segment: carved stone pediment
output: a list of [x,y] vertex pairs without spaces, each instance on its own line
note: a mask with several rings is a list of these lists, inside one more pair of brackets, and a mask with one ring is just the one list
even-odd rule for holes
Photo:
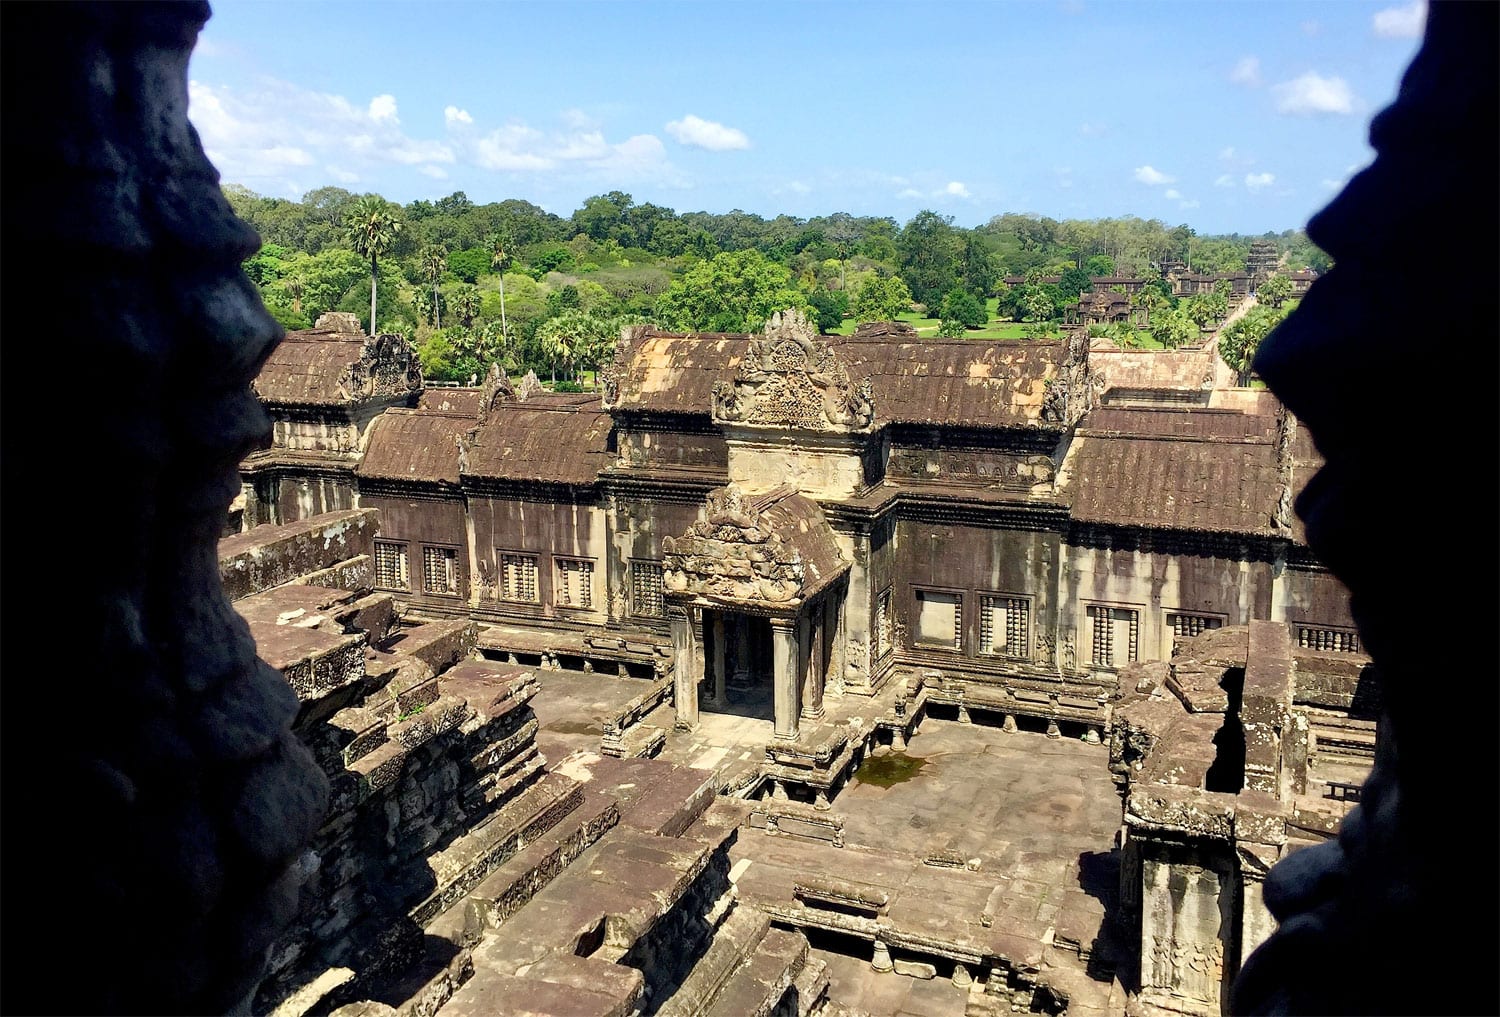
[[498,363],[492,363],[482,384],[481,415],[488,412],[502,402],[517,401],[517,395],[510,382],[507,374]]
[[814,592],[849,567],[833,545],[832,535],[815,504],[785,488],[765,496],[751,496],[733,484],[710,492],[703,516],[680,537],[663,539],[665,591],[723,602],[791,607],[810,592]]
[[366,339],[360,359],[351,365],[341,386],[350,398],[356,400],[398,397],[422,391],[423,383],[419,358],[410,343],[398,334],[384,334]]
[[533,370],[529,370],[514,390],[514,396],[517,401],[524,402],[533,396],[545,391],[543,386]]
[[824,431],[860,431],[869,429],[874,416],[870,382],[855,385],[838,353],[819,340],[811,323],[797,310],[774,313],[764,328],[764,335],[751,340],[733,382],[717,381],[712,391],[712,416],[715,422],[787,426]]

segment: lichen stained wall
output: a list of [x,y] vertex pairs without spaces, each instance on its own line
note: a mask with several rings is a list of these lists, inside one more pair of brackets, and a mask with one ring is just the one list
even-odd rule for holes
[[[468,505],[472,526],[477,578],[475,593],[477,610],[516,617],[543,618],[569,623],[602,624],[608,615],[606,516],[603,507],[590,493],[575,500],[545,499],[533,491],[523,498],[470,493]],[[507,597],[502,577],[502,556],[508,553],[536,559],[537,599],[528,602]],[[586,607],[576,593],[569,597],[559,596],[559,559],[591,565]]]
[[[1063,560],[1058,584],[1061,643],[1071,640],[1078,669],[1089,669],[1091,632],[1088,609],[1091,605],[1138,612],[1138,660],[1165,659],[1170,655],[1172,635],[1166,615],[1174,613],[1201,615],[1228,626],[1271,617],[1272,564],[1255,558],[1248,547],[1236,550],[1233,555],[1181,548],[1150,550],[1134,540],[1120,539],[1115,546],[1100,546],[1107,541],[1095,537],[1086,543],[1068,542],[1063,545]],[[1116,665],[1127,662],[1117,648]]]
[[[1011,530],[958,523],[902,519],[896,524],[893,563],[895,608],[898,628],[904,631],[903,648],[943,657],[972,660],[980,657],[980,597],[987,594],[1001,594],[1028,599],[1029,644],[1025,656],[1042,664],[1050,661],[1049,634],[1054,630],[1056,582],[1060,537],[1056,532]],[[955,592],[961,596],[960,649],[922,644],[917,640],[918,589]]]

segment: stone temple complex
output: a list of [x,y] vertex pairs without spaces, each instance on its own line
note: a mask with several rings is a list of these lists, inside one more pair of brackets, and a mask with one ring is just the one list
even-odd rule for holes
[[[11,497],[10,526],[39,549],[98,532],[113,538],[91,567],[8,569],[12,662],[5,688],[4,1008],[16,1013],[533,1014],[895,1015],[1495,1012],[1497,862],[1483,822],[1493,790],[1496,684],[1464,642],[1411,622],[1418,596],[1437,603],[1455,633],[1493,624],[1494,584],[1451,597],[1455,558],[1402,516],[1416,463],[1432,462],[1434,427],[1392,399],[1413,374],[1409,328],[1425,295],[1402,284],[1401,253],[1440,238],[1462,264],[1495,278],[1498,157],[1474,138],[1497,122],[1496,6],[1433,1],[1420,54],[1370,134],[1377,157],[1308,228],[1336,263],[1256,357],[1270,390],[1232,388],[1210,350],[1128,353],[1075,335],[1063,342],[924,342],[890,323],[823,338],[786,313],[755,335],[625,333],[600,394],[556,395],[496,373],[470,389],[427,388],[406,343],[331,319],[284,339],[239,266],[259,241],[231,212],[187,118],[187,62],[206,4],[14,4],[5,8],[7,173],[10,285],[38,305],[70,307],[69,391],[88,398],[84,437],[69,446],[64,414],[38,439],[7,445],[12,478],[80,473],[102,497]],[[1448,473],[1440,491],[1482,576],[1496,563],[1494,480],[1481,470]],[[1490,403],[1465,397],[1441,421],[1480,463],[1496,461]],[[1493,328],[1493,303],[1478,285],[1455,293],[1450,313],[1463,329]],[[1493,343],[1466,354],[1493,378]]]
[[783,1013],[1220,1012],[1237,966],[1275,926],[1258,898],[1266,870],[1288,851],[1327,839],[1353,801],[1373,753],[1379,697],[1339,584],[1309,552],[1289,505],[1320,459],[1298,422],[1266,390],[1227,388],[1212,349],[1130,353],[1075,333],[1061,341],[923,341],[902,324],[869,323],[849,337],[819,336],[796,312],[781,313],[757,335],[624,331],[599,393],[553,394],[495,370],[478,388],[424,387],[412,350],[396,336],[367,337],[336,315],[282,341],[252,386],[273,420],[273,444],[247,458],[220,559],[227,590],[304,705],[296,726],[335,788],[300,920],[275,951],[258,1010],[475,1013],[516,992],[542,1013]]

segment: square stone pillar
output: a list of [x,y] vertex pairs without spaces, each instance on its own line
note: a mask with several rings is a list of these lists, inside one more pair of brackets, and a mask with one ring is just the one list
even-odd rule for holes
[[804,615],[798,628],[802,635],[805,654],[805,665],[803,669],[801,697],[801,718],[812,720],[821,718],[823,711],[824,676],[826,667],[823,608],[821,603]]
[[723,611],[714,611],[712,617],[713,653],[710,698],[716,707],[722,708],[726,702],[726,628]]
[[667,610],[672,636],[674,655],[673,669],[676,712],[676,729],[690,730],[696,727],[699,719],[698,688],[702,675],[700,671],[693,611],[686,607],[668,606]]
[[1266,906],[1263,898],[1264,880],[1271,867],[1278,861],[1278,850],[1271,846],[1240,844],[1237,849],[1241,882],[1241,925],[1240,962],[1242,966],[1249,955],[1275,931],[1278,924]]
[[774,723],[774,733],[776,738],[795,739],[799,732],[801,677],[799,673],[802,656],[799,644],[797,619],[772,618],[771,623],[773,650]]

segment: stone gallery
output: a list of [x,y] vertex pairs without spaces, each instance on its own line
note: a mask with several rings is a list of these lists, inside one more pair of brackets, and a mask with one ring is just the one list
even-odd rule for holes
[[396,336],[367,337],[340,315],[285,338],[253,383],[274,424],[273,446],[246,458],[221,565],[266,658],[282,669],[305,705],[297,726],[336,788],[299,922],[276,951],[259,1003],[278,1012],[479,1013],[504,997],[551,1013],[779,1013],[1220,1012],[1239,963],[1275,926],[1258,898],[1265,870],[1286,852],[1332,835],[1372,758],[1378,697],[1339,583],[1310,555],[1289,504],[1320,460],[1299,423],[1266,390],[1235,388],[1210,349],[1131,353],[1075,332],[1062,341],[921,341],[903,324],[869,323],[849,337],[821,336],[790,310],[753,335],[624,330],[599,393],[555,394],[496,370],[476,388],[425,387],[412,349]]

